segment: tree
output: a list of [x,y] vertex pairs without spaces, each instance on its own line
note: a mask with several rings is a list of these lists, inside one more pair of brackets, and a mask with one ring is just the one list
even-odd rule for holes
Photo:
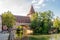
[[53,22],[53,28],[59,29],[56,31],[60,32],[60,18],[58,17],[56,17]]
[[60,26],[60,18],[58,17],[54,19],[53,24],[54,29],[55,28],[59,28]]
[[33,14],[32,13],[31,20],[31,26],[30,24],[31,28],[32,30],[33,28],[33,34],[39,34],[40,31],[38,30],[41,30],[40,25],[39,27],[40,23],[38,20],[38,13],[37,12]]
[[33,13],[30,19],[31,19],[31,21],[37,20],[38,16],[38,13],[36,12],[34,13]]
[[21,39],[23,34],[23,30],[22,26],[18,26],[18,27],[16,31],[17,37]]
[[[50,10],[48,11],[36,13],[33,15],[32,14],[33,20],[32,22],[31,20],[31,25],[30,25],[34,32],[34,34],[41,34],[39,33],[43,34],[47,34],[49,29],[51,28],[52,24],[53,12],[51,12]],[[37,16],[37,14],[38,14],[38,15]]]
[[49,10],[48,11],[42,12],[41,12],[39,16],[41,21],[42,33],[47,34],[52,25],[52,24],[53,12]]
[[5,25],[9,28],[13,27],[13,26],[15,23],[15,18],[13,14],[9,11],[8,12],[4,12],[2,15],[2,25]]
[[9,36],[9,40],[11,40],[11,39],[12,35],[11,37],[12,33],[12,31],[11,33],[12,28],[15,23],[15,18],[13,14],[9,11],[5,12],[2,14],[2,25],[6,25],[8,28]]

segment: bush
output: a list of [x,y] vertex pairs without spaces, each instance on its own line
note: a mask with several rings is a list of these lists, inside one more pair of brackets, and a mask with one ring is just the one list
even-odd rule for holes
[[23,31],[22,26],[18,26],[17,30],[16,31],[17,36],[21,38],[22,38]]

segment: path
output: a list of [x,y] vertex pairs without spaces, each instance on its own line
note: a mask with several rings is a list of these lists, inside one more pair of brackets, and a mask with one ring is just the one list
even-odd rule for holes
[[8,33],[2,34],[4,33],[0,33],[0,40],[8,40],[9,33],[8,35]]

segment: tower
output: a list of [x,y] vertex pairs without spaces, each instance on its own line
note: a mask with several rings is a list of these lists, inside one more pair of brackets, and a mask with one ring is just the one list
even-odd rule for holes
[[33,5],[31,5],[29,12],[30,13],[26,15],[29,17],[33,16],[32,15],[33,13],[34,15],[35,11],[33,7]]

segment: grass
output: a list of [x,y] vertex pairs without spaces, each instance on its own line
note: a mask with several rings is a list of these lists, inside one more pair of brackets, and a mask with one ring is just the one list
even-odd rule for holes
[[29,40],[49,40],[50,36],[45,35],[47,36],[41,35],[31,35],[33,36],[29,36]]
[[60,36],[60,34],[54,34],[50,35],[31,35],[29,36],[29,40],[50,40],[52,38],[56,40],[58,40]]

